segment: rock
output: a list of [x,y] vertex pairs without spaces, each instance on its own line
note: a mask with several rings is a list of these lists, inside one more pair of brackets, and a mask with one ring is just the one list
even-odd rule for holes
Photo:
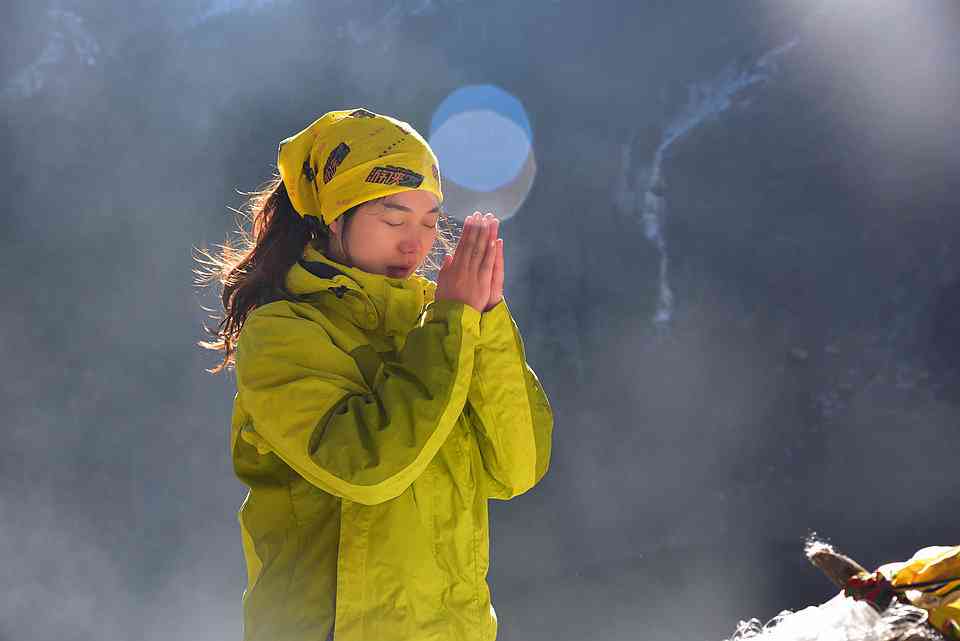
[[866,569],[852,559],[835,551],[830,545],[817,541],[809,543],[804,552],[810,562],[822,571],[833,584],[839,588],[843,589],[851,577],[858,575],[867,574]]

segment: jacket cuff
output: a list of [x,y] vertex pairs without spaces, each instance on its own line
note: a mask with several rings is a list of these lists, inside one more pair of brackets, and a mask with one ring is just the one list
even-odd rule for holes
[[505,345],[514,343],[513,320],[506,303],[506,299],[502,298],[493,308],[481,314],[480,319],[480,328],[479,345],[501,342]]
[[458,322],[463,327],[464,331],[470,333],[476,337],[480,337],[481,325],[481,313],[470,305],[459,301],[444,299],[433,301],[428,305],[424,314],[424,323],[433,322]]

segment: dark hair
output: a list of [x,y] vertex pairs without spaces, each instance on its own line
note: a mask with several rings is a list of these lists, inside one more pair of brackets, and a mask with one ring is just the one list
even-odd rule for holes
[[[223,351],[223,360],[208,372],[219,373],[233,365],[236,342],[248,314],[259,305],[278,299],[296,299],[284,286],[286,273],[301,257],[308,242],[316,249],[328,254],[331,230],[318,216],[300,216],[293,207],[281,178],[278,173],[258,191],[242,194],[250,197],[241,209],[233,211],[239,215],[238,226],[239,243],[235,245],[228,240],[219,246],[219,254],[204,248],[195,248],[199,255],[195,259],[200,266],[194,269],[196,285],[203,288],[219,282],[223,314],[210,317],[218,320],[217,328],[212,329],[204,325],[203,329],[213,337],[213,341],[199,341],[198,345],[207,349]],[[454,247],[449,218],[442,213],[438,225],[438,240],[443,254],[452,253]],[[347,234],[350,223],[361,204],[344,212],[341,238],[349,245]],[[440,269],[432,248],[427,258],[417,271],[422,275],[428,269]]]

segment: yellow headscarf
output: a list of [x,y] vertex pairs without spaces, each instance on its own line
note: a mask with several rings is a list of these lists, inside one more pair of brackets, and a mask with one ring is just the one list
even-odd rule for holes
[[320,217],[328,225],[351,207],[373,199],[412,189],[427,190],[443,201],[437,158],[423,137],[408,124],[390,117],[360,108],[328,112],[298,133],[280,142],[278,152],[278,169],[294,208],[301,216],[310,215]]

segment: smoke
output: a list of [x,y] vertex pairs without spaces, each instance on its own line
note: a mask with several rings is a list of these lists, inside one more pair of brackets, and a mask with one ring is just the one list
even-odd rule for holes
[[[915,215],[942,227],[905,226],[899,214],[859,228],[868,208],[845,192],[835,161],[877,150],[857,142],[923,140],[901,159],[925,185],[950,172],[937,136],[955,103],[940,55],[952,46],[943,43],[883,76],[879,60],[855,51],[868,74],[859,86],[854,64],[820,76],[815,42],[842,43],[844,31],[806,31],[790,60],[807,60],[807,86],[791,75],[713,120],[697,109],[674,111],[660,96],[683,95],[691,77],[714,78],[729,61],[755,61],[798,27],[771,36],[752,12],[760,3],[592,5],[431,2],[244,2],[103,3],[80,0],[12,7],[0,85],[8,195],[0,221],[5,279],[0,328],[4,445],[0,450],[0,637],[12,639],[238,638],[245,576],[236,515],[245,490],[232,474],[227,441],[234,380],[204,373],[218,358],[195,347],[217,293],[192,291],[192,248],[222,241],[234,226],[229,207],[271,174],[278,141],[328,109],[359,106],[399,115],[423,132],[437,103],[460,85],[495,82],[522,98],[536,130],[537,178],[523,211],[502,228],[507,242],[507,297],[556,414],[553,464],[541,486],[514,501],[492,504],[492,583],[503,639],[576,638],[637,639],[722,638],[739,619],[822,602],[827,593],[796,548],[810,526],[863,546],[877,561],[898,558],[946,533],[933,505],[956,493],[950,456],[957,405],[939,397],[915,349],[926,297],[952,260],[950,218],[923,200]],[[687,114],[698,124],[674,142],[662,166],[671,210],[661,230],[670,237],[671,327],[654,333],[660,255],[643,234],[608,211],[625,131],[657,132],[636,146],[634,162],[650,162],[671,114]],[[871,95],[862,119],[846,108],[843,128],[820,127],[814,104]],[[700,96],[719,96],[742,79],[733,72]],[[932,38],[952,27],[912,17]],[[908,97],[883,81],[905,74]]]

